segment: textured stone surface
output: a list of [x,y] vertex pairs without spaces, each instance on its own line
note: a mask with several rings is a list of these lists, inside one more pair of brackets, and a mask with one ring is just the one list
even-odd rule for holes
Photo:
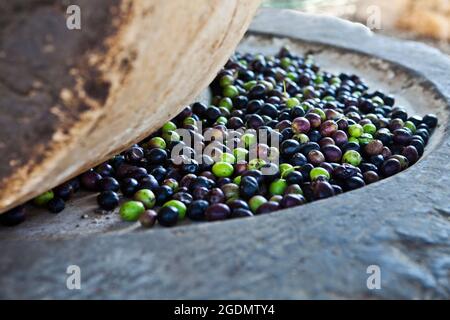
[[[429,102],[420,113],[430,110],[439,114],[442,120],[423,159],[411,169],[381,182],[343,195],[257,218],[195,225],[171,229],[139,230],[62,239],[36,241],[31,239],[1,240],[0,273],[0,298],[284,298],[288,299],[309,298],[450,298],[450,139],[449,135],[450,61],[438,51],[417,43],[403,42],[373,35],[363,28],[336,19],[308,17],[288,11],[262,11],[253,23],[250,33],[264,39],[271,35],[321,44],[306,44],[320,51],[329,46],[342,48],[343,57],[351,58],[362,53],[397,63],[396,72],[400,75],[389,80],[401,79],[407,73],[412,80],[404,83],[405,93],[420,90]],[[82,291],[66,290],[66,268],[70,263],[81,267]],[[374,264],[381,267],[382,290],[368,290],[366,286],[366,267]],[[373,69],[383,70],[380,63],[368,57]],[[243,42],[243,47],[260,42],[249,38]]]

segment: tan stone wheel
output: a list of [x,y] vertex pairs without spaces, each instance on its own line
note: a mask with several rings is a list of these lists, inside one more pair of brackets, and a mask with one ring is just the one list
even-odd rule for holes
[[261,0],[188,0],[159,1],[155,0],[100,0],[96,1],[80,0],[70,2],[79,8],[81,29],[69,30],[66,26],[66,3],[58,0],[43,2],[25,2],[16,5],[14,1],[4,1],[0,6],[1,33],[0,40],[0,213],[53,187],[81,172],[105,160],[146,136],[177,113],[207,86],[230,55],[246,30]]

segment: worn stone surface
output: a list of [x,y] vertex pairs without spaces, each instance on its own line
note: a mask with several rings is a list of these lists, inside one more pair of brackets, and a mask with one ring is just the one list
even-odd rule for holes
[[[309,17],[288,11],[269,12],[264,10],[254,21],[249,34],[261,39],[257,41],[250,37],[243,41],[243,47],[253,45],[269,49],[269,36],[301,40],[305,47],[317,49],[320,56],[324,48],[343,48],[341,60],[367,55],[375,75],[381,72],[389,73],[377,59],[394,62],[396,75],[387,82],[402,81],[407,74],[412,79],[403,85],[405,94],[422,90],[424,100],[429,100],[429,105],[424,105],[419,96],[404,101],[422,114],[429,111],[438,113],[442,120],[434,135],[424,158],[412,168],[400,174],[364,188],[329,199],[255,218],[147,231],[136,230],[49,240],[19,239],[2,239],[0,262],[0,298],[265,298],[297,299],[302,298],[450,298],[450,135],[449,130],[450,60],[436,50],[417,43],[400,41],[373,35],[363,28],[333,18]],[[66,269],[71,263],[81,267],[82,289],[78,291],[66,290]],[[381,268],[382,290],[367,290],[368,265],[377,265]]]

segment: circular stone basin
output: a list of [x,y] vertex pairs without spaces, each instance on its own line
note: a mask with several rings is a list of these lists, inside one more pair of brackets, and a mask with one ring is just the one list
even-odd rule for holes
[[[244,52],[276,53],[282,45],[289,45],[292,51],[301,54],[311,52],[324,70],[335,72],[344,71],[361,75],[372,89],[380,89],[396,96],[396,104],[405,106],[411,114],[436,113],[440,121],[420,161],[404,172],[366,187],[324,200],[254,218],[212,223],[199,223],[168,229],[142,230],[139,225],[121,222],[117,213],[103,215],[96,213],[95,195],[79,195],[59,216],[36,211],[24,224],[14,228],[0,228],[1,253],[0,260],[0,298],[8,298],[282,298],[448,298],[450,294],[450,146],[449,131],[450,61],[446,56],[422,44],[401,41],[374,35],[362,26],[329,17],[308,16],[290,11],[261,10],[237,50]],[[67,291],[65,284],[66,268],[74,263],[82,269],[82,290]],[[381,269],[381,289],[370,290],[367,285],[371,265]]]

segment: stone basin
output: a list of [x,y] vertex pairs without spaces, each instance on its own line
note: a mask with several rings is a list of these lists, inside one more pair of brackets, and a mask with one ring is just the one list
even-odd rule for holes
[[[411,113],[421,115],[432,112],[438,115],[440,121],[421,160],[406,171],[372,185],[328,199],[254,218],[212,223],[198,223],[167,229],[142,230],[137,224],[120,222],[117,214],[104,215],[96,214],[94,196],[80,195],[58,216],[33,211],[31,218],[17,228],[0,228],[0,298],[97,298],[233,299],[404,298],[450,298],[450,135],[449,131],[450,59],[439,51],[418,43],[401,41],[373,34],[363,26],[330,17],[304,15],[292,11],[264,9],[260,11],[238,49],[244,52],[275,53],[281,45],[287,44],[297,53],[313,52],[320,66],[329,71],[350,71],[362,76],[371,88],[384,90],[397,96],[397,104],[404,105]],[[66,285],[66,270],[69,265],[78,265],[81,269],[82,290],[67,290]],[[370,290],[367,286],[367,268],[374,265],[381,269],[381,289]],[[87,213],[88,219],[79,218]]]

